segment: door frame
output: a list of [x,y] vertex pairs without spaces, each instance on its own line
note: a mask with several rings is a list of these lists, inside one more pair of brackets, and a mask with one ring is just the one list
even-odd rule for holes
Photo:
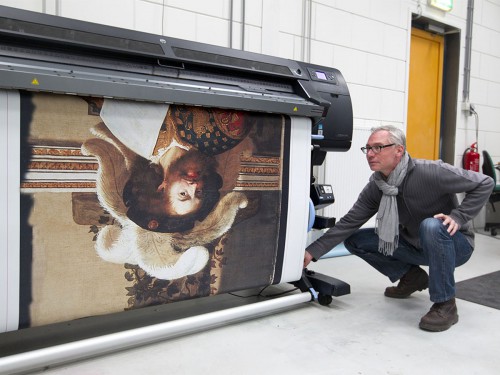
[[[412,26],[410,43],[409,70],[407,126],[407,146],[414,157],[434,160],[439,158],[440,150],[440,143],[443,75],[444,63],[444,37],[439,34],[429,32]],[[428,136],[424,138],[419,135],[422,131]],[[415,102],[423,104],[423,108],[417,107]],[[431,91],[425,91],[424,87]],[[426,121],[422,121],[422,115]],[[417,137],[411,140],[411,136]],[[423,70],[426,74],[422,75]]]
[[[439,149],[438,157],[448,163],[454,165],[456,157],[455,152],[457,120],[458,110],[458,91],[460,72],[460,51],[461,31],[457,28],[427,17],[411,13],[411,23],[408,30],[408,45],[409,47],[411,42],[411,31],[412,27],[419,28],[425,30],[431,25],[437,26],[443,30],[444,42],[443,77],[441,104],[441,109]],[[408,104],[409,88],[409,78],[410,48],[408,47],[407,56],[407,87],[406,100]],[[406,105],[405,121],[407,121],[408,109]]]

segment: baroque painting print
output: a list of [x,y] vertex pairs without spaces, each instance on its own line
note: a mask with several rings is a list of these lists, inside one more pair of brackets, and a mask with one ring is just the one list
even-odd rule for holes
[[278,282],[283,260],[288,207],[288,165],[290,118],[285,116],[227,109],[37,93],[21,93],[21,256],[20,327],[29,327],[256,287]]

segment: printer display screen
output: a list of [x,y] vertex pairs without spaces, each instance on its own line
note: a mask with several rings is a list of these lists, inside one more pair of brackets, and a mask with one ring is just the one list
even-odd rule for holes
[[327,80],[326,74],[325,73],[320,71],[316,71],[316,75],[318,79]]

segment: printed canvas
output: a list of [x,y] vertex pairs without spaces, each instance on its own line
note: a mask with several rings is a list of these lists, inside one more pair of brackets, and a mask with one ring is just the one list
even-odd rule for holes
[[21,93],[21,284],[20,327],[29,327],[199,297],[271,284],[279,280],[287,216],[288,158],[290,119],[285,116],[224,109],[40,93]]

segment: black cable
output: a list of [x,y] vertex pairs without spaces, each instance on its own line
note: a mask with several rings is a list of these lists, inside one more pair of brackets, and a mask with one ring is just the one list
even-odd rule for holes
[[265,289],[269,287],[270,286],[266,286],[260,290],[259,293],[246,296],[239,295],[231,292],[232,293],[227,293],[230,295],[241,298],[247,298],[263,296],[261,294]]
[[254,294],[246,296],[236,294],[231,292],[227,294],[237,297],[242,298],[261,297],[267,298],[271,298],[287,294],[297,290],[299,288],[295,288],[277,293],[264,295],[265,294],[262,294],[270,285],[263,287],[257,294]]
[[273,294],[266,295],[262,295],[262,297],[269,298],[275,297],[283,295],[290,293],[299,289],[300,288],[295,288],[281,292]]

